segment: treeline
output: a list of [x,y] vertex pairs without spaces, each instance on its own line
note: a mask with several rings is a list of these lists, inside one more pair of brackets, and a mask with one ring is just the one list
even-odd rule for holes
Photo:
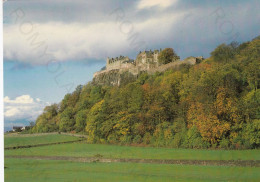
[[34,132],[49,132],[53,131],[74,132],[86,132],[89,142],[99,143],[141,144],[146,145],[191,148],[230,148],[234,149],[255,148],[260,147],[260,41],[259,37],[252,41],[240,44],[234,42],[228,45],[224,44],[220,45],[211,53],[211,57],[194,66],[182,65],[177,69],[151,75],[143,73],[134,81],[125,82],[119,86],[100,86],[89,83],[83,86],[78,86],[74,92],[65,96],[61,103],[45,107],[43,114],[39,116],[33,129]]

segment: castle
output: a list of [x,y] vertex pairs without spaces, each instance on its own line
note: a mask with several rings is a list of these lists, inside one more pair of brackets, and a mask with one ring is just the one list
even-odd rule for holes
[[150,51],[146,51],[140,52],[137,56],[136,60],[133,60],[128,57],[122,56],[114,58],[107,58],[106,65],[106,70],[121,69],[133,69],[139,67],[145,67],[146,69],[158,67],[159,66],[158,57],[160,51],[158,50],[151,51],[150,49]]
[[[120,73],[128,72],[132,74],[133,75],[137,75],[141,72],[147,72],[151,74],[157,72],[161,72],[166,70],[172,68],[176,67],[182,64],[188,64],[192,65],[197,63],[204,59],[202,58],[204,57],[189,57],[181,61],[179,56],[175,55],[171,63],[165,64],[160,64],[158,60],[158,57],[161,51],[161,48],[160,50],[148,51],[144,51],[142,52],[140,51],[135,60],[129,58],[129,57],[125,56],[121,56],[114,58],[110,58],[108,57],[106,61],[106,66],[105,70],[99,71],[95,73],[94,74],[94,80],[102,80],[99,78],[104,78],[104,74],[112,73],[117,72],[117,74],[122,74]],[[117,80],[113,85],[115,84],[119,84]]]

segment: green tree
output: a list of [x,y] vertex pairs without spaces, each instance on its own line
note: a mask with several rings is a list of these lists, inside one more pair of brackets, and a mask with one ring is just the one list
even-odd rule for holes
[[175,52],[172,48],[166,48],[160,52],[158,58],[159,63],[162,64],[167,64],[174,61],[179,59],[179,58]]
[[53,105],[47,106],[44,108],[44,112],[37,118],[35,125],[32,131],[37,132],[47,132],[56,131],[58,127],[57,124],[58,104],[54,104]]
[[85,110],[81,110],[78,112],[77,113],[75,116],[76,123],[75,126],[77,132],[84,131],[85,131],[86,124],[86,120],[88,111],[86,108]]
[[99,131],[102,123],[99,122],[104,121],[101,119],[102,113],[101,113],[104,100],[102,100],[98,102],[90,109],[87,119],[86,131],[88,134],[88,141],[92,142],[96,142],[99,141],[101,136],[100,137]]
[[235,48],[230,45],[222,44],[220,45],[212,52],[211,51],[211,55],[214,61],[218,62],[222,62],[226,63],[233,58],[234,58],[235,54]]
[[60,117],[59,130],[65,132],[74,130],[75,121],[74,116],[73,108],[69,106],[70,107],[68,107],[61,113]]

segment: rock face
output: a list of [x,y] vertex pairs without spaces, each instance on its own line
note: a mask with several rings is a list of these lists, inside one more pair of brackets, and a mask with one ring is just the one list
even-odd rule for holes
[[183,60],[178,60],[164,65],[160,65],[158,61],[158,56],[160,51],[155,50],[153,51],[148,51],[140,52],[137,56],[136,60],[132,60],[127,57],[122,56],[114,58],[107,58],[106,69],[98,72],[94,73],[93,77],[93,83],[101,85],[119,85],[125,82],[131,81],[137,78],[138,75],[143,72],[147,72],[149,74],[153,74],[157,72],[163,72],[169,69],[176,68],[183,64],[193,65],[202,61],[204,57],[189,57]]
[[120,84],[127,83],[127,82],[135,80],[137,77],[138,76],[131,73],[131,72],[119,70],[120,69],[113,69],[115,70],[106,71],[108,72],[103,72],[94,77],[92,82],[93,84],[104,85],[117,85],[119,86]]

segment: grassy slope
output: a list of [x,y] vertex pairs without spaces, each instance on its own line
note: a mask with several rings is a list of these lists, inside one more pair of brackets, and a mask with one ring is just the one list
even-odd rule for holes
[[78,138],[73,136],[64,135],[54,134],[49,134],[51,135],[33,136],[11,136],[5,135],[4,140],[4,146],[7,147],[19,146],[32,145],[41,144],[52,143],[61,142],[78,140]]
[[192,166],[188,165],[184,166],[180,165],[171,165],[149,164],[121,163],[81,163],[61,161],[33,160],[23,159],[5,159],[5,166],[8,167],[5,171],[5,181],[39,181],[86,181],[90,182],[93,181],[97,182],[102,181],[150,181],[148,182],[157,181],[257,181],[260,177],[259,168],[235,167],[213,166]]
[[47,146],[33,148],[12,150],[6,150],[4,155],[30,155],[53,156],[69,156],[92,157],[98,154],[102,155],[105,158],[133,158],[156,159],[176,159],[199,160],[260,160],[259,150],[205,150],[183,149],[160,148],[144,147],[140,147],[120,146],[112,145],[92,144],[88,144],[81,142],[79,143],[63,144]]

